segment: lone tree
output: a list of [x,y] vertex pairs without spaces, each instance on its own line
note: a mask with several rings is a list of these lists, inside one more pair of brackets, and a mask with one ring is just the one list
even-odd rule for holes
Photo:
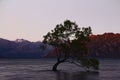
[[91,69],[93,69],[98,70],[99,68],[99,61],[97,59],[93,58],[92,58],[88,56],[89,50],[87,46],[87,44],[89,41],[90,40],[89,37],[91,34],[91,29],[90,27],[86,28],[82,27],[84,28],[79,28],[77,24],[76,23],[69,20],[65,20],[63,24],[60,24],[56,25],[56,27],[45,35],[44,38],[43,43],[46,43],[53,46],[56,52],[57,56],[56,55],[57,59],[57,62],[53,65],[53,69],[51,70],[56,71],[57,71],[57,66],[61,63],[66,62],[66,61],[77,65],[80,66],[81,66],[88,70]]

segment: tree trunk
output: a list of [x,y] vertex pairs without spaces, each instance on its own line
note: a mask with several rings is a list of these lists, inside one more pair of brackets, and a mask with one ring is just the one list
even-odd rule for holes
[[61,63],[65,62],[67,60],[65,59],[64,59],[60,61],[58,59],[57,63],[54,64],[52,69],[53,71],[57,71],[57,66]]

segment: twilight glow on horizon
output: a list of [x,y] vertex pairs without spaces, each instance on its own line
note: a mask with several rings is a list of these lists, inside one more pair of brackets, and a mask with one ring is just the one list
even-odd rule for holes
[[57,24],[62,23],[63,23],[64,20],[68,19],[77,23],[79,27],[86,27],[91,26],[93,34],[102,34],[106,32],[120,33],[120,0],[0,0],[0,38],[8,39],[10,40],[14,40],[18,38],[21,39],[21,38],[26,39],[32,41],[42,41],[43,37],[46,33],[54,28]]

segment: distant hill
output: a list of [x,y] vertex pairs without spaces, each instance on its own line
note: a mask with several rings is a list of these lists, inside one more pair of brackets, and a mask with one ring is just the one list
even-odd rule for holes
[[[0,38],[0,58],[40,58],[45,56],[52,48],[51,46],[43,44],[42,42],[32,42],[22,39],[18,39],[15,41],[11,41],[4,39]],[[45,46],[46,48],[45,49],[41,48],[41,46]]]
[[94,35],[90,36],[91,41],[90,41],[89,45],[90,49],[90,55],[95,57],[106,58],[120,58],[120,34],[109,33],[105,33],[102,35]]
[[[109,33],[103,33],[105,34],[97,35],[91,35],[90,38],[90,43],[89,41],[88,46],[90,51],[89,52],[89,56],[101,58],[120,58],[120,34],[118,33],[119,34]],[[47,57],[55,57],[56,55],[55,51],[54,50],[52,51],[45,56]]]
[[[0,38],[0,58],[33,58],[50,57],[55,57],[56,55],[55,50],[51,47],[53,46],[43,44],[43,43],[39,41],[37,42],[31,42],[27,40],[22,39],[18,39],[14,41],[12,41]],[[119,34],[109,33],[103,33],[105,34],[97,35],[91,35],[90,38],[90,43],[89,41],[88,45],[90,51],[89,52],[89,56],[101,58],[120,58],[120,34],[118,33]],[[42,48],[43,47],[45,48]]]

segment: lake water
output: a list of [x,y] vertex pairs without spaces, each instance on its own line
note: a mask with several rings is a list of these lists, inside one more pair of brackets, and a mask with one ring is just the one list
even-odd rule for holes
[[55,63],[55,59],[0,59],[0,80],[120,80],[120,60],[100,60],[100,68],[99,73],[97,72],[85,72],[82,68],[78,67],[75,65],[67,63],[60,64],[58,68],[59,70],[60,71],[56,72],[51,71],[51,69],[54,63]]

